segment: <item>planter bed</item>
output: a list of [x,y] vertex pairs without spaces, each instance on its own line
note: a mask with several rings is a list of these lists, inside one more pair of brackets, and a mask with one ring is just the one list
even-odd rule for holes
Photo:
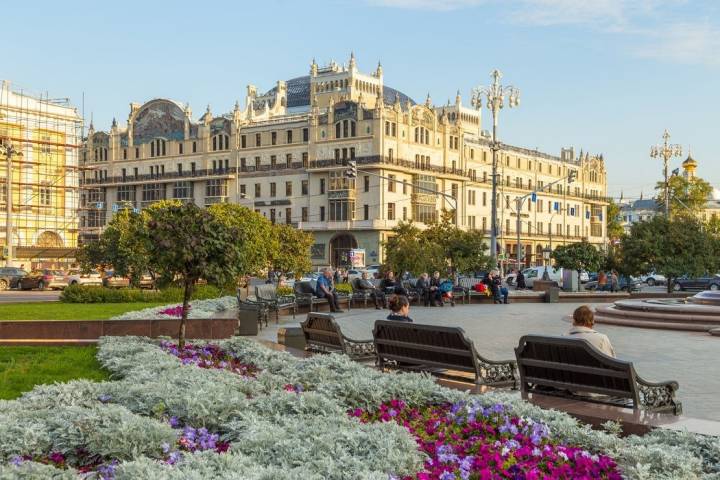
[[720,472],[720,448],[717,438],[678,432],[654,431],[643,437],[618,438],[610,424],[607,432],[592,430],[563,413],[533,406],[510,394],[492,393],[474,396],[437,385],[432,378],[418,374],[386,374],[355,363],[340,355],[324,355],[301,359],[242,338],[191,345],[182,350],[170,343],[138,337],[103,337],[97,357],[115,380],[98,383],[79,381],[37,387],[17,400],[0,402],[0,478],[70,478],[135,479],[139,478],[336,479],[424,479],[535,478],[715,478]]

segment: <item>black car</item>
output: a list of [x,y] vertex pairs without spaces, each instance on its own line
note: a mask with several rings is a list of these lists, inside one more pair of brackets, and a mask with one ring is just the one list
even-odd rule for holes
[[[631,277],[621,276],[618,279],[618,290],[630,292],[637,291],[640,289],[640,280]],[[584,289],[589,290],[597,290],[598,284],[597,280],[597,276],[595,273],[595,278],[596,279],[592,280],[593,277],[592,274],[590,276],[591,280],[585,283]],[[605,290],[609,291],[610,289],[609,285],[607,285]]]
[[25,270],[19,268],[9,267],[2,267],[0,270],[0,291],[14,288],[18,288],[20,280],[28,274]]
[[694,278],[692,278],[685,276],[678,278],[673,281],[673,291],[692,290],[720,290],[720,274],[716,274],[714,275],[710,275]]

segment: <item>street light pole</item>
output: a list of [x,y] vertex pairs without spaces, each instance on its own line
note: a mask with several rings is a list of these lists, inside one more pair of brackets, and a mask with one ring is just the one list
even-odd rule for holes
[[13,155],[22,156],[22,153],[18,152],[7,140],[0,143],[0,153],[4,154],[6,158],[6,169],[7,173],[6,184],[6,241],[7,249],[6,266],[11,267],[14,255],[13,248],[13,232],[14,228],[13,224],[12,181],[12,159]]
[[498,126],[499,112],[504,106],[506,94],[508,97],[508,106],[511,108],[519,106],[519,89],[512,86],[502,86],[499,81],[503,74],[497,69],[492,72],[493,81],[492,85],[485,87],[477,87],[473,90],[472,105],[479,110],[482,108],[482,98],[485,97],[487,106],[491,113],[493,118],[492,141],[492,187],[491,210],[491,224],[490,255],[493,266],[497,266],[497,170],[498,162],[497,153],[500,148],[500,144],[497,138],[497,130]]
[[650,153],[651,158],[662,158],[664,166],[663,170],[664,180],[664,206],[666,218],[669,218],[670,214],[669,205],[670,200],[669,185],[669,174],[668,176],[669,160],[673,157],[680,157],[682,154],[682,147],[678,144],[669,144],[670,135],[666,128],[662,137],[663,139],[663,144],[652,146]]

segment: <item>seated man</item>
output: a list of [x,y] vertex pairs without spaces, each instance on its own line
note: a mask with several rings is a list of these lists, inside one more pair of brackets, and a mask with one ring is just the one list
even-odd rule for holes
[[407,291],[403,288],[402,284],[399,280],[395,279],[394,273],[391,271],[389,271],[381,282],[380,287],[386,294],[395,294],[400,295],[407,296]]
[[573,325],[566,335],[573,338],[583,339],[587,341],[602,352],[611,357],[615,357],[615,352],[607,336],[594,330],[594,315],[591,309],[586,306],[581,306],[576,309],[573,314]]
[[427,273],[422,273],[415,283],[415,288],[423,302],[424,306],[429,306],[430,298],[430,285]]
[[329,269],[325,269],[322,275],[318,278],[316,288],[315,295],[320,298],[326,298],[328,302],[331,312],[338,313],[343,313],[338,304],[338,294],[333,290],[332,275],[332,271]]
[[430,281],[430,290],[429,294],[430,300],[430,304],[433,306],[443,306],[442,293],[440,289],[441,280],[439,271],[435,271]]
[[368,272],[362,272],[360,279],[357,279],[356,283],[358,290],[368,292],[371,297],[374,301],[375,307],[377,309],[383,308],[379,305],[385,306],[386,302],[385,294],[374,286],[372,282],[368,278]]

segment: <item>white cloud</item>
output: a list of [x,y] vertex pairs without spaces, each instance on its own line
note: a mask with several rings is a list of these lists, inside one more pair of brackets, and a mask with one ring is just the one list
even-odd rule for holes
[[712,66],[720,66],[720,28],[706,22],[679,22],[656,28],[652,32],[648,31],[644,34],[642,43],[632,52],[641,57],[686,64],[702,64]]
[[372,5],[386,7],[407,9],[422,10],[447,11],[476,6],[485,3],[485,0],[367,0]]

